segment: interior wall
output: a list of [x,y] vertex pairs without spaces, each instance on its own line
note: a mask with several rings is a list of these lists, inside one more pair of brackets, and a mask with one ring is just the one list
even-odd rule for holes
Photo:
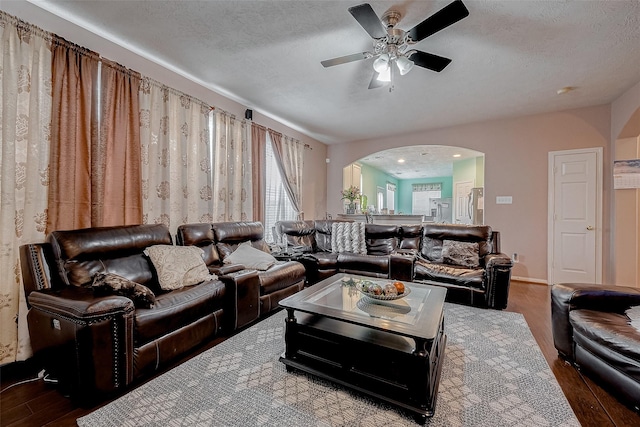
[[[104,57],[117,62],[142,74],[204,101],[216,107],[234,114],[239,118],[243,118],[245,110],[250,107],[217,92],[205,83],[197,81],[182,73],[171,64],[159,64],[101,36],[50,13],[33,4],[23,1],[8,1],[2,3],[2,10],[47,31],[52,32],[72,42],[92,50]],[[326,211],[326,180],[327,168],[325,160],[327,156],[327,146],[274,119],[254,110],[253,115],[254,122],[295,138],[308,145],[310,149],[305,149],[304,160],[305,172],[303,182],[303,208],[305,219],[324,218]]]
[[398,213],[412,214],[413,184],[440,183],[442,184],[441,195],[442,198],[452,198],[453,190],[453,176],[448,176],[446,177],[442,177],[420,178],[399,180],[396,197],[398,201]]
[[[543,281],[547,279],[547,172],[549,151],[568,150],[582,148],[603,147],[605,181],[603,223],[607,225],[603,231],[603,254],[609,254],[610,213],[609,202],[611,195],[610,177],[612,170],[609,144],[611,115],[610,104],[567,111],[464,125],[412,134],[398,135],[393,137],[359,141],[347,144],[330,145],[328,150],[331,161],[327,176],[328,212],[338,212],[341,205],[338,194],[341,187],[342,167],[358,159],[382,150],[396,147],[433,144],[470,148],[484,153],[485,223],[501,232],[502,251],[508,254],[518,252],[520,262],[514,266],[513,275]],[[513,203],[509,205],[496,205],[496,196],[513,196]],[[604,263],[605,277],[611,265]]]
[[[610,260],[615,269],[612,274],[611,282],[620,285],[640,287],[640,189],[620,189],[615,191],[612,200],[613,215],[612,228],[612,250]],[[612,146],[615,160],[640,158],[640,81],[612,103]]]

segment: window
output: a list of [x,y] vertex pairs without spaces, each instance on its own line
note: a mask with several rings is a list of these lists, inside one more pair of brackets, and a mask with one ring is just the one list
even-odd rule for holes
[[387,200],[386,198],[388,213],[391,214],[395,209],[395,195],[396,185],[388,182],[386,188],[387,186]]
[[442,183],[428,183],[426,184],[412,184],[412,215],[422,215],[433,216],[430,204],[431,199],[441,198]]
[[276,242],[276,237],[274,233],[275,222],[283,220],[296,220],[296,214],[283,185],[281,176],[274,155],[271,140],[267,132],[266,143],[266,163],[265,202],[264,206],[265,218],[264,222],[265,232],[265,240],[268,242]]

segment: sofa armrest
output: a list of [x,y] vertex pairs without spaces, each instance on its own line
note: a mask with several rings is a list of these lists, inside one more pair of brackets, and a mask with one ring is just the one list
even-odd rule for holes
[[134,305],[130,299],[120,296],[94,296],[91,289],[66,287],[59,290],[49,289],[31,292],[28,298],[31,308],[27,316],[30,336],[33,349],[48,371],[58,378],[61,389],[83,401],[93,401],[100,394],[112,392],[129,384],[133,379],[133,323]]
[[225,307],[225,328],[227,332],[231,332],[248,324],[258,319],[260,312],[260,282],[257,270],[241,270],[221,275],[218,278],[225,284],[227,299],[227,303]]
[[497,309],[503,309],[507,307],[509,288],[510,284],[511,270],[513,266],[512,260],[505,254],[501,253],[495,254],[487,254],[484,259],[486,272],[486,297],[487,307]]
[[552,332],[555,346],[559,353],[570,361],[574,361],[573,330],[569,318],[570,311],[577,309],[589,309],[601,311],[622,313],[631,306],[640,305],[640,290],[634,288],[615,286],[609,286],[579,283],[563,283],[554,285],[551,290]]
[[417,256],[415,251],[398,251],[398,252],[390,256],[390,269],[389,278],[397,280],[410,282],[413,281],[414,275],[414,267]]
[[222,276],[241,271],[246,269],[245,265],[239,264],[225,264],[218,266],[208,266],[209,271],[213,274],[218,276]]

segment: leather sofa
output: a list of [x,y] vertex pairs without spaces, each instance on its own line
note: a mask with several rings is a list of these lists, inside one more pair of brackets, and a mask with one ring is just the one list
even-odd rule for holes
[[[447,301],[462,303],[469,305],[499,309],[504,309],[507,305],[511,274],[513,263],[510,257],[500,252],[500,233],[486,225],[438,224],[424,224],[422,233],[419,252],[414,265],[413,281],[428,284],[447,287]],[[478,256],[477,265],[461,265],[451,260],[443,260],[447,242],[462,242],[477,245]]]
[[[365,224],[367,254],[333,253],[330,245],[333,220],[312,221],[281,221],[276,224],[276,232],[287,239],[288,245],[301,252],[297,259],[305,266],[307,273],[307,284],[311,285],[332,275],[341,272],[423,283],[448,288],[447,301],[497,309],[506,309],[513,262],[507,255],[500,253],[500,234],[489,226],[450,224],[421,224],[397,226],[393,225]],[[463,242],[477,245],[477,265],[471,267],[443,261],[442,252],[446,241]]]
[[555,284],[551,289],[552,330],[554,343],[559,355],[607,389],[636,411],[640,411],[640,331],[630,325],[630,319],[624,312],[632,307],[640,306],[640,289],[627,287],[572,283]]
[[[226,222],[208,224],[210,223],[187,224],[179,226],[176,239],[178,245],[192,245],[200,247],[205,251],[206,257],[205,261],[212,272],[225,266],[224,261],[242,242],[250,241],[253,247],[268,253],[271,251],[264,240],[264,229],[261,222]],[[279,301],[299,291],[304,287],[305,279],[305,269],[303,265],[295,261],[278,261],[266,270],[257,272],[259,283],[258,291],[254,295],[244,298],[256,301],[259,308],[257,314],[263,315],[277,309]]]
[[[136,380],[147,376],[205,341],[234,328],[237,323],[236,299],[249,289],[257,290],[258,282],[254,271],[219,276],[217,280],[211,280],[165,292],[159,286],[157,274],[151,261],[144,253],[145,248],[156,245],[172,245],[171,234],[165,225],[136,225],[51,232],[45,243],[22,245],[20,251],[22,276],[29,309],[27,318],[32,347],[36,357],[53,377],[58,379],[60,390],[82,402],[93,402],[102,396],[125,388]],[[155,306],[151,308],[136,308],[131,298],[115,294],[97,294],[86,281],[99,272],[112,273],[148,287],[155,293]]]

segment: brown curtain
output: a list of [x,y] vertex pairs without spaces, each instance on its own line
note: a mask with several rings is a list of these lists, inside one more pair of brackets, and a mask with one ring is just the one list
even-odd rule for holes
[[264,223],[265,219],[264,214],[264,205],[266,173],[266,134],[267,128],[252,122],[251,134],[252,152],[252,169],[253,191],[253,220]]
[[142,203],[140,131],[140,113],[138,93],[140,81],[140,74],[127,69],[119,65],[103,59],[101,71],[101,108],[99,145],[92,168],[92,205],[92,224],[101,226],[138,224],[142,222]]
[[52,52],[52,119],[49,178],[50,177],[48,209],[47,232],[54,230],[82,228],[91,226],[91,150],[97,136],[97,80],[99,59],[97,54],[58,38],[54,38]]
[[[286,141],[284,143],[282,134],[269,129],[269,135],[272,142],[274,157],[281,176],[283,185],[291,203],[299,219],[303,219],[301,186],[302,182],[301,171],[302,173],[302,153],[290,153],[292,147],[291,144],[299,144],[288,137],[285,137]],[[298,147],[293,147],[297,151]]]

